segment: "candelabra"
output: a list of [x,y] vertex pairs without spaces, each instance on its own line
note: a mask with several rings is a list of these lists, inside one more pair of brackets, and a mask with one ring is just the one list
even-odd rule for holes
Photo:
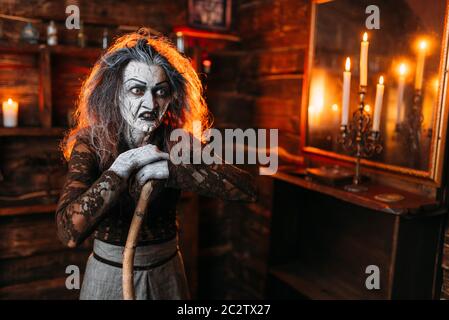
[[358,108],[354,113],[348,125],[341,125],[341,131],[340,142],[345,150],[351,151],[354,155],[356,159],[355,166],[355,173],[352,184],[345,186],[345,190],[352,192],[357,192],[366,191],[367,187],[363,186],[360,165],[361,158],[367,158],[382,151],[382,146],[380,142],[380,135],[379,131],[373,131],[371,124],[371,117],[365,109],[366,86],[360,86],[359,93],[359,104]]
[[[409,164],[414,167],[419,166],[421,151],[420,153],[422,126],[423,122],[422,105],[422,92],[420,89],[416,89],[414,93],[412,106],[406,116],[406,121],[396,125],[396,130],[403,138],[405,143],[403,144],[405,147],[407,152],[411,152],[411,157],[409,158],[412,163]],[[432,131],[429,131],[430,136]]]

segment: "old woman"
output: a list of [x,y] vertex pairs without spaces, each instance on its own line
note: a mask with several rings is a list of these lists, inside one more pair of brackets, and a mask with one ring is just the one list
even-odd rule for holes
[[176,206],[181,190],[185,189],[209,196],[232,200],[253,200],[256,194],[249,174],[229,164],[213,165],[183,163],[174,165],[170,158],[170,151],[173,144],[169,138],[172,130],[181,129],[191,133],[193,121],[199,121],[203,129],[210,127],[209,115],[205,101],[202,96],[202,85],[189,60],[182,55],[164,38],[150,36],[146,29],[120,37],[96,63],[82,88],[77,110],[77,125],[64,140],[63,150],[68,162],[68,174],[58,205],[56,216],[58,235],[62,242],[70,247],[78,246],[92,234],[94,238],[93,251],[88,260],[80,295],[80,299],[122,299],[122,255],[134,209],[142,186],[150,180],[156,183],[150,199],[149,211],[139,236],[134,263],[134,282],[137,299],[184,299],[190,297],[181,256],[178,246]]

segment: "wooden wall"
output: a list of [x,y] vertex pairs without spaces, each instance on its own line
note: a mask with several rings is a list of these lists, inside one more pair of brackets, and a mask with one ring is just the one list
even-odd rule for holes
[[[40,127],[39,115],[40,62],[39,48],[28,51],[0,54],[0,101],[12,97],[20,102],[19,130],[9,133],[1,132],[0,141],[0,299],[77,299],[79,290],[69,290],[65,289],[66,267],[71,264],[76,265],[83,271],[90,251],[90,240],[76,250],[64,248],[57,238],[54,217],[55,202],[64,179],[66,167],[58,147],[61,137],[62,130],[48,130],[24,131],[22,127]],[[46,25],[49,20],[55,20],[58,27],[59,43],[65,46],[76,46],[77,30],[67,30],[64,26],[66,16],[65,5],[78,4],[88,39],[88,45],[97,49],[84,49],[73,54],[63,48],[54,48],[50,55],[50,80],[51,94],[49,98],[53,108],[51,126],[59,128],[67,125],[68,112],[75,104],[81,83],[100,52],[99,48],[103,29],[107,26],[110,35],[119,34],[119,25],[148,26],[168,34],[175,26],[185,24],[187,4],[185,0],[167,1],[160,0],[150,1],[130,0],[126,1],[100,0],[61,1],[57,0],[45,1],[6,0],[1,3],[0,13],[10,15],[39,19],[44,22],[35,24],[41,35],[40,43],[45,43]],[[186,197],[181,204],[181,219],[185,221],[181,233],[186,243],[182,243],[187,261],[196,255],[196,239],[188,238],[196,232],[195,219],[189,219],[184,213],[196,212],[194,197]],[[26,23],[2,19],[4,35],[0,45],[9,46],[18,40],[20,32]],[[7,200],[29,192],[49,192],[45,197],[29,200]],[[185,263],[189,273],[195,275],[196,264]],[[194,283],[191,287],[195,294],[196,287]]]
[[[212,71],[208,78],[207,96],[209,105],[215,117],[215,126],[222,128],[279,128],[279,145],[291,154],[299,154],[301,89],[308,38],[310,6],[308,0],[248,0],[238,2],[235,15],[237,33],[241,38],[240,46],[236,49],[223,50],[212,55]],[[260,196],[258,202],[246,205],[209,200],[207,204],[208,208],[200,213],[200,268],[199,289],[200,297],[227,298],[263,298],[265,289],[270,221],[271,215],[272,179],[260,176],[257,179]]]
[[449,223],[446,228],[446,230],[444,238],[444,242],[442,252],[443,250],[442,267],[442,279],[441,298],[444,299],[449,300]]

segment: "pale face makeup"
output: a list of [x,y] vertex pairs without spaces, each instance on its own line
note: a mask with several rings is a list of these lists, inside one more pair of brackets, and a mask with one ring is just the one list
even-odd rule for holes
[[123,71],[123,84],[120,96],[120,111],[128,126],[126,137],[130,146],[133,147],[139,146],[145,136],[150,134],[159,126],[164,115],[171,101],[172,96],[170,90],[168,79],[162,67],[154,65],[149,65],[145,63],[136,61],[130,61]]

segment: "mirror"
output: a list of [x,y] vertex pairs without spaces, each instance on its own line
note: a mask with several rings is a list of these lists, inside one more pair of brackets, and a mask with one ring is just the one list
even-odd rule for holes
[[[341,139],[341,126],[344,121],[342,100],[346,62],[349,57],[351,74],[347,122],[351,124],[353,114],[359,106],[360,70],[361,41],[366,31],[368,40],[367,81],[364,111],[371,117],[370,130],[374,119],[377,85],[381,75],[384,80],[384,91],[379,121],[381,152],[363,160],[361,164],[426,178],[437,184],[441,176],[441,170],[438,166],[442,156],[444,143],[439,138],[445,132],[443,88],[446,80],[442,71],[446,64],[447,33],[445,29],[447,1],[407,0],[330,0],[332,1],[314,1],[312,13],[312,25],[308,69],[306,73],[304,107],[306,111],[303,121],[306,132],[303,151],[323,156],[353,161],[351,148],[344,148]],[[380,29],[368,29],[366,23],[372,27]]]

